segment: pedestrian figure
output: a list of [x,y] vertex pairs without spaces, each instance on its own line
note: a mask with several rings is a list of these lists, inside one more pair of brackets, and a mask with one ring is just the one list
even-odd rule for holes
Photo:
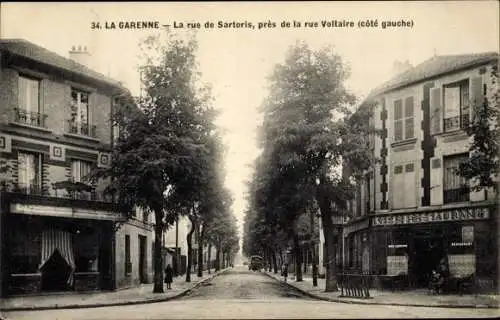
[[167,285],[167,289],[171,289],[171,284],[173,280],[173,270],[170,265],[169,263],[165,269],[165,282]]
[[287,282],[288,270],[288,266],[289,265],[285,264],[283,266],[282,274],[284,278],[285,283]]
[[442,277],[440,273],[439,273],[434,270],[432,270],[431,279],[429,285],[429,290],[431,294],[438,294],[442,291],[442,287],[444,282],[444,278]]

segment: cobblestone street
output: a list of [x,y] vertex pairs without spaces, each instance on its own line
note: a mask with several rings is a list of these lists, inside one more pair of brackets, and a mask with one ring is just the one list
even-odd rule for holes
[[221,274],[212,280],[193,290],[183,297],[172,301],[139,305],[65,310],[55,310],[20,312],[5,312],[6,319],[57,319],[62,320],[71,319],[171,319],[216,318],[220,319],[251,318],[381,318],[413,318],[436,317],[442,318],[467,317],[494,317],[499,315],[498,309],[438,308],[371,305],[365,305],[317,301],[304,296],[299,292],[261,273],[248,271],[243,266]]

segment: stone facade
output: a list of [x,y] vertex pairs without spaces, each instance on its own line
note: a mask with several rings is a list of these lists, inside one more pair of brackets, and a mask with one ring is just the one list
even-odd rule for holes
[[[89,186],[93,191],[81,191],[73,195],[66,189],[60,187],[60,183],[80,180],[88,168],[108,166],[113,134],[110,118],[117,95],[130,94],[120,83],[72,61],[24,40],[0,40],[0,71],[2,75],[0,83],[0,159],[10,168],[0,175],[2,186],[2,205],[0,218],[1,234],[5,234],[13,221],[6,221],[3,213],[9,213],[13,216],[32,216],[43,226],[50,226],[53,220],[74,237],[78,237],[78,230],[87,225],[99,231],[101,241],[95,249],[100,256],[97,275],[93,270],[75,273],[73,290],[111,289],[152,281],[151,261],[152,230],[150,222],[142,217],[135,217],[123,225],[124,215],[118,206],[102,193],[107,181],[100,181]],[[2,295],[8,294],[8,283],[15,285],[19,293],[19,284],[25,283],[25,292],[40,291],[36,284],[37,275],[19,274],[12,276],[14,266],[8,265],[10,258],[4,250],[0,262],[0,276],[4,284]],[[126,276],[124,268],[125,249],[123,245],[125,234],[130,236],[129,258],[132,269]],[[31,161],[24,173],[20,173],[22,154],[29,154]],[[72,119],[72,103],[79,105],[76,120]],[[80,114],[85,114],[84,99],[88,99],[85,118]],[[139,250],[139,239],[143,239],[143,251]],[[143,253],[144,259],[139,263],[139,252]],[[21,182],[21,174],[30,175]],[[144,269],[139,274],[139,264]]]
[[[375,156],[379,161],[367,172],[365,180],[359,184],[355,200],[349,204],[342,242],[345,246],[343,261],[345,269],[377,275],[405,275],[408,287],[426,285],[428,274],[442,259],[456,277],[473,274],[486,289],[497,285],[495,279],[497,273],[496,222],[497,212],[494,208],[495,199],[491,190],[474,191],[467,189],[458,196],[446,184],[445,173],[450,182],[450,173],[444,167],[450,156],[463,155],[467,156],[471,139],[460,126],[472,120],[472,112],[482,101],[482,85],[492,88],[490,73],[492,63],[498,63],[498,55],[487,54],[483,56],[444,57],[431,59],[389,82],[391,86],[383,85],[381,90],[377,90],[366,100],[375,102],[374,114],[370,121],[382,134],[370,137],[369,143]],[[451,124],[449,114],[445,124],[446,87],[457,83],[464,83],[465,90],[460,88],[461,104],[468,103],[460,113],[459,124]],[[426,78],[425,73],[434,75]],[[447,69],[442,66],[454,66]],[[414,78],[408,82],[405,78]],[[460,64],[460,59],[467,62]],[[490,256],[484,253],[489,250]]]

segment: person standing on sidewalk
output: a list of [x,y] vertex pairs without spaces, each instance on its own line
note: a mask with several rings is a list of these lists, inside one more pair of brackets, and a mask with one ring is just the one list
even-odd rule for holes
[[171,264],[168,264],[165,270],[165,282],[167,285],[167,289],[171,289],[171,284],[173,280],[173,270],[170,265]]
[[285,264],[283,266],[282,274],[284,278],[285,283],[287,282],[288,270],[288,266],[289,265]]

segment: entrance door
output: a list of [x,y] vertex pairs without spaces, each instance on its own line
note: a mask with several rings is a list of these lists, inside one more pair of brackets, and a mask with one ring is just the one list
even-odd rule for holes
[[439,235],[428,235],[426,236],[416,236],[414,239],[413,248],[412,271],[412,277],[414,280],[414,284],[418,287],[427,287],[429,282],[432,270],[437,270],[440,259],[444,257],[443,237]]
[[62,256],[59,251],[60,250],[55,250],[52,255],[42,268],[42,291],[62,291],[71,290],[69,281],[72,270],[66,261]]
[[140,282],[143,283],[147,283],[147,268],[146,254],[147,246],[146,237],[141,235],[138,236],[139,246],[139,274]]
[[99,260],[100,285],[101,289],[108,290],[113,290],[113,250],[112,246],[113,244],[112,239],[112,235],[109,228],[104,228],[100,237],[99,255],[98,262]]

